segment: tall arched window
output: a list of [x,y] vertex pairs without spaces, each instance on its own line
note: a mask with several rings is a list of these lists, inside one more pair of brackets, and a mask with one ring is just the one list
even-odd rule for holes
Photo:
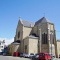
[[52,34],[50,34],[50,43],[54,44],[54,35]]
[[47,34],[43,33],[45,34],[42,34],[42,44],[47,44],[48,43]]
[[18,39],[20,36],[20,30],[18,33]]

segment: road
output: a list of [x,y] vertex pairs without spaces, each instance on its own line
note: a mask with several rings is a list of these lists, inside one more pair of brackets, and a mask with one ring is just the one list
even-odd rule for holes
[[52,60],[60,60],[59,58],[55,58]]
[[[10,56],[0,56],[0,60],[30,60],[32,59],[24,58],[16,57]],[[60,60],[60,59],[56,58],[52,59],[55,60]]]
[[32,59],[24,58],[16,57],[10,56],[0,56],[0,60],[30,60]]

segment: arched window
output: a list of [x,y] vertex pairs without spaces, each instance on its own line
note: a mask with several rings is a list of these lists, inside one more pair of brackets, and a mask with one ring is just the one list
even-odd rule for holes
[[54,35],[52,34],[50,34],[50,43],[54,44]]
[[45,34],[42,34],[42,44],[47,44],[48,43],[47,34],[43,33]]
[[20,30],[18,33],[18,39],[20,36]]

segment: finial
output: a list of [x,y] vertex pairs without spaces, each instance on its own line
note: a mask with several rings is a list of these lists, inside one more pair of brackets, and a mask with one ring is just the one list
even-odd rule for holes
[[19,21],[20,19],[22,17],[19,17]]
[[44,16],[45,18],[45,14],[44,12]]

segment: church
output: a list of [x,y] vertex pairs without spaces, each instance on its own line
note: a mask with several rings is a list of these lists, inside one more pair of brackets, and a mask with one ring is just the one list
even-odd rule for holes
[[54,23],[50,22],[47,18],[46,20],[46,17],[42,17],[42,18],[38,20],[34,23],[21,19],[19,19],[18,24],[16,29],[16,33],[14,39],[14,41],[15,42],[11,43],[10,49],[11,47],[10,52],[12,55],[14,51],[15,53],[17,51],[21,53],[26,53],[31,54],[29,53],[34,53],[34,54],[42,52],[48,53],[52,54],[51,53],[55,55],[57,58],[57,49],[56,36],[55,28]]

